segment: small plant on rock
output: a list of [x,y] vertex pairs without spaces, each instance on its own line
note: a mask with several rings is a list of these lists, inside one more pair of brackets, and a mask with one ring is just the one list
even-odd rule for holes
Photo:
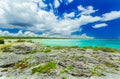
[[39,65],[39,66],[32,69],[32,74],[37,73],[35,72],[42,73],[50,73],[52,69],[56,69],[56,63],[52,61],[50,62],[49,62],[43,65]]
[[67,79],[67,77],[62,77],[62,79]]
[[63,74],[68,72],[69,71],[73,70],[75,68],[72,66],[68,66],[68,67],[61,70],[60,73]]
[[24,69],[30,66],[28,62],[29,59],[32,59],[29,57],[27,58],[23,58],[25,59],[21,60],[16,64],[14,68],[17,69],[17,68]]
[[102,73],[104,69],[104,68],[101,67],[97,65],[92,68],[94,69],[89,70],[90,73],[95,76],[103,76],[105,74]]

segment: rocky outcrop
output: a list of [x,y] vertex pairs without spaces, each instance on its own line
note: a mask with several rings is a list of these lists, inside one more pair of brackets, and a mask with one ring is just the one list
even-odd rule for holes
[[[120,54],[115,54],[107,52],[97,51],[93,51],[89,49],[85,51],[78,50],[75,48],[69,49],[71,50],[64,49],[64,50],[65,52],[62,51],[63,49],[59,50],[56,50],[51,48],[52,51],[48,53],[41,52],[31,53],[33,51],[37,48],[35,44],[31,43],[24,43],[22,44],[17,44],[13,45],[12,50],[13,48],[14,52],[8,53],[2,53],[0,56],[0,75],[1,75],[0,79],[9,79],[8,76],[13,77],[13,79],[25,79],[23,78],[32,79],[64,79],[64,77],[67,77],[67,79],[114,79],[119,79],[120,71],[119,72],[120,66]],[[40,73],[38,72],[34,74],[30,74],[32,73],[32,69],[38,66],[42,66],[50,61],[54,61],[57,67],[47,73]],[[115,75],[112,73],[115,73],[116,78],[113,77],[115,76],[109,76],[111,75]],[[6,70],[7,69],[9,70]],[[3,71],[5,72],[2,72]]]
[[35,51],[37,47],[38,46],[33,43],[29,43],[25,42],[25,43],[14,44],[12,47],[13,52],[17,54],[22,54],[31,53]]
[[13,53],[5,53],[1,55],[0,58],[0,67],[3,68],[13,67],[18,61],[23,59],[24,57],[25,56],[20,56],[19,54],[19,56]]

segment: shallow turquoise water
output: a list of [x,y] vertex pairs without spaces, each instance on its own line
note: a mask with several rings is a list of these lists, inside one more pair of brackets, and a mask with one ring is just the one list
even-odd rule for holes
[[[94,46],[92,47],[97,46],[106,47],[111,48],[115,48],[120,50],[120,40],[102,40],[96,39],[92,40],[86,39],[32,39],[33,42],[39,42],[43,44],[43,45],[52,46],[77,46],[81,47],[88,46]],[[13,40],[10,41],[17,41],[13,39]],[[10,40],[5,40],[8,41]]]
[[88,46],[94,46],[92,47],[97,46],[106,47],[111,48],[115,48],[120,50],[120,40],[100,40],[96,39],[92,40],[82,39],[83,40],[79,39],[33,39],[34,42],[39,42],[45,45],[52,46],[77,46],[81,47]]

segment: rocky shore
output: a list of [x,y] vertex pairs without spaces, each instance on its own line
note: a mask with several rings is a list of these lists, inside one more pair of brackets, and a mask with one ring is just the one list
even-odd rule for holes
[[56,47],[42,46],[38,44],[32,43],[20,43],[18,44],[14,44],[8,47],[5,47],[1,49],[0,54],[0,79],[120,79],[120,53],[109,52],[105,52],[100,50],[95,51],[91,49],[89,49],[83,50],[78,47]]

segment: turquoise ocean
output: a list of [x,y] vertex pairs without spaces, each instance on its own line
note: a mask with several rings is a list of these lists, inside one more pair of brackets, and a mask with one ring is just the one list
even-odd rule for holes
[[[107,39],[32,39],[33,42],[38,42],[42,44],[42,45],[49,46],[77,46],[81,47],[88,46],[93,46],[93,47],[97,46],[111,48],[115,48],[120,50],[120,39],[111,39],[113,40]],[[10,41],[14,41],[16,40],[12,40]]]
[[50,46],[77,46],[81,47],[88,46],[94,46],[92,47],[98,46],[102,47],[115,48],[120,50],[120,40],[110,40],[104,39],[106,40],[98,39],[91,39],[93,40],[87,39],[33,39],[34,42],[39,42],[43,44],[43,45]]

